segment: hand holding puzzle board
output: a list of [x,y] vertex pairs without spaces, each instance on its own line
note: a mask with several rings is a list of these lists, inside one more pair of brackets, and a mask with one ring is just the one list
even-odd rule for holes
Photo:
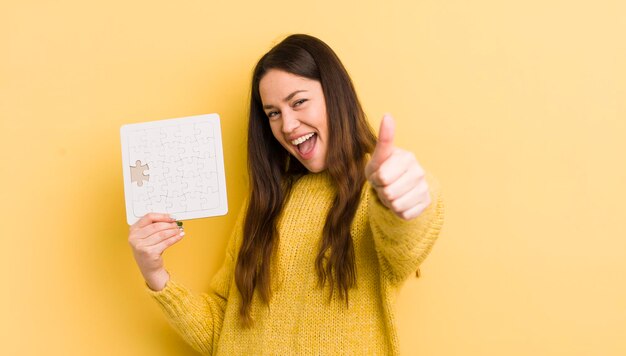
[[121,127],[122,158],[127,221],[130,226],[148,212],[158,212],[167,213],[180,220],[222,215],[228,212],[220,124],[218,114],[208,114],[181,118],[125,125]]

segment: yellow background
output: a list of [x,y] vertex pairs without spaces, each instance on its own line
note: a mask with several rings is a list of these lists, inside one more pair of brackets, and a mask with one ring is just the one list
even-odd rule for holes
[[287,34],[301,32],[318,36],[334,48],[350,72],[374,128],[385,111],[393,113],[397,122],[397,145],[412,150],[424,167],[438,177],[446,192],[447,212],[444,232],[422,269],[423,278],[410,280],[399,296],[397,309],[401,350],[407,355],[626,355],[626,236],[624,204],[626,200],[626,6],[623,1],[487,1],[249,1],[20,1],[2,0],[0,7],[0,174],[3,224],[0,251],[0,355],[194,355],[175,333],[146,294],[127,241],[119,134],[121,124],[216,112],[221,114],[230,215],[186,222],[187,238],[165,253],[167,267],[194,291],[204,291],[222,259],[225,241],[246,190],[245,126],[250,74],[256,59]]

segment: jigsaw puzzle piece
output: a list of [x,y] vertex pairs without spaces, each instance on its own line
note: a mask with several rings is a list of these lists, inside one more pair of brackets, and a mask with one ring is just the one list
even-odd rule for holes
[[219,194],[216,190],[215,192],[211,191],[209,193],[203,194],[201,198],[202,202],[202,209],[214,209],[218,207],[219,207],[220,199]]
[[183,179],[187,180],[196,177],[200,176],[200,172],[198,170],[201,166],[197,158],[195,157],[187,157],[182,160],[182,164],[178,168],[179,172]]
[[177,160],[173,161],[168,161],[163,163],[163,176],[168,184],[172,184],[181,179],[182,177],[183,164],[182,160]]
[[193,211],[202,210],[202,201],[201,197],[202,193],[199,191],[193,191],[185,194],[186,206],[187,211]]
[[141,160],[136,160],[135,165],[129,167],[131,174],[131,183],[136,183],[137,186],[140,187],[144,186],[144,181],[149,181],[150,177],[146,172],[149,168],[147,164],[142,164]]
[[163,138],[163,134],[159,128],[152,128],[147,130],[146,131],[146,136],[148,140],[148,144],[144,152],[144,157],[147,162],[151,162],[160,159],[159,152],[162,151],[162,146],[161,139]]
[[135,161],[140,160],[143,162],[147,162],[149,159],[150,145],[150,141],[147,137],[146,130],[139,130],[133,132],[129,134],[129,144],[130,148],[128,154],[129,152],[129,161],[134,163]]
[[196,137],[187,137],[185,141],[180,144],[181,150],[179,151],[180,153],[181,158],[193,157],[197,156],[196,151],[200,144],[199,143],[195,138]]
[[150,147],[157,147],[161,145],[161,142],[164,137],[164,134],[160,128],[150,128],[152,129],[147,129],[145,132],[145,137],[147,138]]
[[183,142],[186,141],[191,138],[195,141],[196,139],[197,131],[194,123],[190,123],[188,124],[184,124],[180,126],[181,136]]
[[204,122],[202,123],[197,123],[196,122],[195,127],[197,131],[197,139],[201,144],[205,144],[209,143],[209,139],[215,137],[213,124],[208,122]]
[[[150,181],[147,187],[148,196],[153,204],[158,204],[159,207],[165,207],[164,202],[162,200],[164,196],[167,196],[169,188],[167,182],[164,178],[162,174],[157,174],[152,176],[155,177]],[[164,211],[163,209],[159,211]],[[157,209],[156,207],[153,209]]]
[[128,139],[129,149],[128,153],[129,155],[129,161],[133,163],[140,159],[143,163],[147,161],[146,157],[145,157],[148,150],[148,142],[144,134],[144,130],[138,130],[130,133]]
[[180,127],[175,125],[171,125],[173,126],[169,126],[161,128],[162,135],[163,135],[160,141],[164,144],[174,143],[180,141],[181,133]]
[[189,186],[187,182],[181,180],[177,180],[168,184],[168,196],[176,197],[185,196],[183,195],[188,192]]
[[203,170],[200,177],[201,179],[201,184],[206,188],[202,190],[205,191],[210,192],[208,191],[214,192],[218,191],[218,176],[216,171],[207,170]]
[[136,217],[140,217],[144,215],[149,212],[147,205],[149,204],[149,197],[147,191],[143,189],[137,189],[135,186],[133,189],[133,213]]
[[166,212],[167,210],[167,206],[166,197],[164,196],[159,195],[155,195],[150,197],[150,211],[153,212]]
[[210,185],[218,179],[216,178],[212,181],[200,176],[188,181],[190,190],[197,194],[197,198],[200,202],[200,209],[211,209],[219,207],[219,190],[217,186]]
[[216,153],[215,148],[215,142],[213,138],[209,138],[204,142],[202,142],[199,138],[198,140],[199,146],[197,146],[193,148],[196,155],[200,157],[215,157]]
[[187,208],[186,205],[185,195],[181,195],[175,195],[169,196],[166,198],[166,202],[167,212],[170,213],[178,213],[185,212]]

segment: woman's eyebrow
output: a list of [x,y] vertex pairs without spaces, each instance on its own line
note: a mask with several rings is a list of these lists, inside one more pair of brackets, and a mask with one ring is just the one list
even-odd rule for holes
[[[301,92],[307,92],[307,90],[296,90],[283,99],[283,102],[289,101],[290,100],[297,94]],[[272,105],[264,105],[263,108],[266,109],[274,108],[274,106]]]

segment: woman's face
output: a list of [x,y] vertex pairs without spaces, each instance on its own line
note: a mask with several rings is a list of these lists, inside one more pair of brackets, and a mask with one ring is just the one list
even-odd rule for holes
[[266,73],[259,83],[259,89],[263,107],[268,119],[274,136],[287,151],[296,158],[310,171],[316,173],[326,169],[326,161],[328,146],[328,130],[325,100],[320,82],[299,76],[280,70],[272,69]]

